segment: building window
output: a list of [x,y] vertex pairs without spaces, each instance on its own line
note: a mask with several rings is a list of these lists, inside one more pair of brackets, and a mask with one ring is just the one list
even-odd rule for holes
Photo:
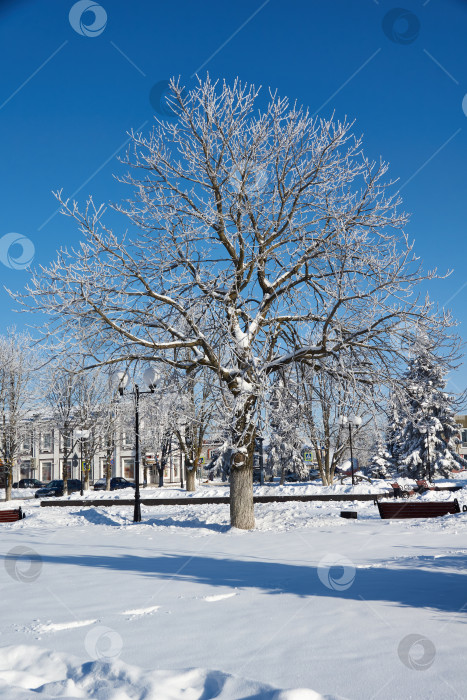
[[32,436],[31,434],[27,434],[22,437],[20,444],[20,451],[24,453],[31,453],[32,449]]
[[33,478],[33,475],[31,471],[31,461],[29,460],[22,460],[20,464],[20,478]]
[[40,434],[40,447],[42,452],[52,452],[53,448],[53,431],[46,431]]
[[43,461],[42,460],[40,469],[41,473],[40,478],[41,478],[43,482],[48,482],[52,480],[52,464],[54,464],[50,461]]
[[125,458],[122,460],[123,466],[123,476],[128,479],[134,479],[134,460],[130,458]]
[[461,431],[462,441],[463,445],[467,444],[467,430],[463,430]]
[[61,445],[62,443],[61,451],[69,453],[73,448],[73,441],[72,436],[73,435],[69,434],[66,436],[62,435],[62,436]]
[[129,448],[133,447],[134,441],[134,433],[130,432],[123,432],[122,435],[122,447],[125,448]]

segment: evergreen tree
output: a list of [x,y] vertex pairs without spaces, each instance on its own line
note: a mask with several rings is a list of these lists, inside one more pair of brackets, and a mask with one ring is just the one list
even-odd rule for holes
[[417,479],[449,476],[452,469],[460,465],[466,465],[465,461],[456,451],[460,427],[455,421],[455,397],[446,391],[446,374],[450,367],[444,359],[435,355],[426,338],[417,342],[415,354],[409,362],[409,367],[403,383],[406,398],[399,403],[400,423],[396,428],[393,447],[400,471],[404,475]]
[[385,441],[380,438],[376,443],[373,455],[368,466],[369,473],[371,477],[385,479],[391,477],[395,469],[395,464],[391,454]]
[[283,483],[288,470],[297,474],[300,479],[305,479],[309,472],[308,466],[304,463],[302,453],[302,441],[297,431],[299,420],[299,408],[287,391],[284,381],[281,377],[276,380],[272,387],[269,405],[270,418],[269,418],[271,433],[269,445],[266,449],[267,453],[266,468],[269,473],[279,473],[281,477],[281,483]]
[[405,410],[399,394],[392,393],[390,404],[390,416],[386,434],[386,447],[393,465],[396,466],[399,461],[402,448],[403,436],[408,418],[408,412]]

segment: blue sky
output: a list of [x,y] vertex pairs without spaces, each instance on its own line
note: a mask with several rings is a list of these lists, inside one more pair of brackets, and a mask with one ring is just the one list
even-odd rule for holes
[[[403,9],[386,0],[238,0],[234,3],[184,0],[175,4],[153,0],[106,0],[81,14],[84,3],[76,8],[70,24],[69,12],[74,3],[67,0],[0,0],[0,46],[2,71],[0,79],[1,169],[0,270],[3,284],[18,290],[28,279],[28,271],[9,267],[22,251],[11,232],[28,238],[34,246],[34,264],[47,264],[61,245],[73,246],[79,238],[72,221],[54,213],[57,207],[51,191],[58,188],[82,201],[92,192],[97,201],[117,200],[125,191],[110,175],[119,170],[117,155],[123,152],[128,128],[149,128],[155,112],[149,96],[154,86],[178,74],[189,87],[196,72],[230,80],[236,78],[277,90],[323,116],[347,116],[356,120],[355,131],[364,134],[365,151],[369,156],[390,161],[392,177],[399,178],[406,211],[413,213],[408,231],[426,268],[455,269],[450,278],[430,284],[431,297],[453,309],[462,336],[467,339],[467,282],[466,261],[467,205],[466,188],[467,128],[467,84],[467,0],[404,0]],[[28,319],[13,313],[10,298],[1,290],[2,328],[13,323],[21,327]],[[459,388],[467,386],[467,370],[464,366],[453,378]]]

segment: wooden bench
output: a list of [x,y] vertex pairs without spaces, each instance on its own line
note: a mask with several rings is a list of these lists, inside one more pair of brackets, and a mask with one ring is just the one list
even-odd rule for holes
[[[378,507],[379,513],[382,519],[407,518],[421,518],[438,517],[450,514],[460,513],[461,511],[458,501],[455,498],[454,501],[423,501],[396,503],[389,501],[380,502],[379,500],[374,502]],[[463,506],[463,511],[467,511],[467,506]]]
[[9,510],[0,510],[0,523],[4,523],[15,522],[24,518],[25,516],[23,512],[21,506],[17,509]]
[[419,493],[423,493],[430,490],[438,490],[436,486],[430,486],[426,480],[417,480],[416,483],[417,484],[416,491]]
[[413,490],[408,490],[404,489],[396,482],[391,484],[392,487],[394,491],[393,494],[394,498],[409,498],[409,496],[414,494],[416,492]]

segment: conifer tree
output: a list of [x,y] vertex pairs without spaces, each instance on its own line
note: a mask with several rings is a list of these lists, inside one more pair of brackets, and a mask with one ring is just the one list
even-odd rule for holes
[[385,440],[379,438],[375,445],[374,453],[368,466],[370,475],[375,478],[380,478],[385,479],[391,477],[395,468],[395,464]]
[[404,379],[405,401],[401,399],[400,410],[401,427],[400,436],[392,443],[401,474],[417,479],[449,476],[452,469],[461,464],[465,464],[465,460],[457,453],[456,447],[459,442],[459,433],[460,427],[455,421],[455,413],[456,397],[446,391],[446,375],[448,370],[452,368],[444,358],[437,356],[426,337],[417,342],[415,353],[409,363],[409,367]]

